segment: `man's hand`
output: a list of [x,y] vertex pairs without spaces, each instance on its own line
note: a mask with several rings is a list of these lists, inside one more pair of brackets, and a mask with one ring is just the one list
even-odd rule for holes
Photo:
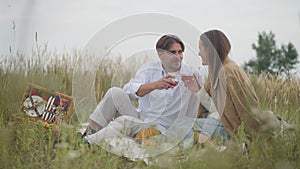
[[164,77],[157,81],[152,83],[154,88],[154,89],[158,89],[159,90],[172,88],[176,86],[177,84],[178,86],[178,81],[172,80],[177,77],[170,75],[168,75]]
[[162,78],[157,81],[150,83],[142,85],[141,86],[137,92],[136,94],[141,97],[142,97],[156,89],[159,90],[172,88],[178,85],[178,81],[172,80],[177,77],[170,75],[168,75]]

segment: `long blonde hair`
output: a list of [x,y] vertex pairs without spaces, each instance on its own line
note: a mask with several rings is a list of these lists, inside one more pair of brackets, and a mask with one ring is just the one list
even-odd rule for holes
[[222,65],[225,59],[227,58],[231,48],[230,42],[224,33],[218,30],[210,30],[201,34],[200,39],[203,43],[203,44],[208,50],[208,56],[207,56],[210,81],[213,86],[216,84]]

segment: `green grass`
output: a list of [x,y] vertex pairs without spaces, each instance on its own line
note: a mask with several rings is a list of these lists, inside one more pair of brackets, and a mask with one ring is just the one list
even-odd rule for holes
[[[6,68],[0,68],[0,131],[1,135],[0,144],[0,168],[105,168],[202,168],[214,169],[221,168],[229,169],[236,168],[238,169],[243,168],[300,168],[300,136],[299,131],[286,133],[275,138],[256,138],[249,146],[249,153],[247,156],[242,154],[238,145],[234,143],[228,143],[226,150],[221,152],[209,146],[204,149],[198,146],[193,147],[185,152],[189,158],[179,160],[166,153],[156,157],[151,158],[153,165],[147,165],[140,161],[133,162],[127,159],[110,153],[98,146],[94,146],[89,147],[85,145],[76,146],[76,127],[79,123],[75,111],[71,111],[71,115],[68,123],[61,126],[59,131],[54,128],[46,129],[39,123],[33,123],[26,118],[14,118],[13,122],[9,123],[11,116],[16,113],[23,114],[20,110],[20,102],[28,82],[32,82],[49,89],[70,95],[72,94],[72,80],[74,65],[78,57],[85,57],[77,51],[75,51],[71,54],[64,54],[61,56],[47,52],[43,52],[38,56],[34,55],[29,59],[25,59],[25,56],[18,54],[14,56],[14,60],[6,61],[7,65],[17,64],[18,66],[9,66]],[[258,77],[253,75],[252,80],[263,108],[272,110],[285,120],[299,126],[300,122],[300,81],[296,78],[281,79],[275,76],[271,77],[264,76]],[[99,101],[107,90],[111,86],[115,63],[109,60],[106,60],[102,62],[100,67],[96,74],[95,87],[97,100]],[[45,60],[52,60],[45,67]],[[124,77],[124,81],[128,80],[129,76]],[[76,151],[76,155],[72,156],[73,151]]]

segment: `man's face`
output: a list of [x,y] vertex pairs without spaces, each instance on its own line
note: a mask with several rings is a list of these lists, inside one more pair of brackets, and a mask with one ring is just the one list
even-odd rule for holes
[[159,52],[159,56],[163,64],[164,69],[168,72],[173,72],[178,71],[181,67],[181,65],[183,57],[183,51],[180,44],[175,42],[176,43],[173,43],[169,49]]

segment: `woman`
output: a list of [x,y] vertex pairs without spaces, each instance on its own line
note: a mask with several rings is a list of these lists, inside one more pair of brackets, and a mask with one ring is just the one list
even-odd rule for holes
[[[252,85],[250,80],[245,72],[233,61],[228,58],[231,47],[229,40],[224,33],[218,30],[210,30],[200,35],[199,46],[200,51],[199,54],[201,56],[203,65],[208,65],[208,78],[205,87],[206,90],[212,98],[218,112],[221,118],[221,121],[226,131],[232,138],[236,138],[242,124],[249,140],[255,135],[262,131],[278,131],[282,130],[281,123],[271,111],[261,111],[258,98]],[[199,93],[199,85],[195,85],[195,83],[185,82],[189,89]]]

